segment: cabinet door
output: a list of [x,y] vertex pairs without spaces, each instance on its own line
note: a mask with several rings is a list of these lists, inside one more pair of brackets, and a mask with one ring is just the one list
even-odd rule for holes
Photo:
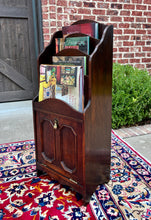
[[60,117],[59,119],[58,117],[58,128],[56,131],[56,144],[59,162],[59,167],[61,168],[62,172],[62,173],[66,173],[67,176],[72,180],[79,183],[82,181],[83,173],[83,148],[82,144],[83,134],[82,123],[81,121],[77,121],[74,119],[64,118]]
[[57,163],[56,146],[55,130],[54,129],[53,121],[49,115],[48,114],[38,113],[37,116],[37,147],[36,151],[37,158],[36,158],[39,163],[48,164],[55,164]]
[[82,183],[83,175],[83,148],[82,144],[83,132],[82,121],[71,118],[60,116],[53,114],[47,114],[39,113],[39,124],[37,132],[37,141],[38,149],[37,158],[38,162],[45,164],[48,167],[52,169],[56,172],[64,176],[70,180],[75,182]]

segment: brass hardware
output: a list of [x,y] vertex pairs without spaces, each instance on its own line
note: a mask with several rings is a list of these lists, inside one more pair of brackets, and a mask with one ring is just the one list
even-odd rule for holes
[[56,129],[58,128],[58,122],[55,118],[53,128]]
[[70,178],[69,180],[75,184],[79,184],[77,182]]

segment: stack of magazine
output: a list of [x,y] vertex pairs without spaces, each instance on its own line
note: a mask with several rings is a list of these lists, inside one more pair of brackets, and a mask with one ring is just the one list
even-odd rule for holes
[[[86,75],[86,56],[52,56],[52,64],[40,64],[40,76],[39,97],[39,101],[43,101],[44,99],[53,98],[59,99],[67,103],[71,106],[78,111],[82,112],[84,108],[84,75]],[[93,23],[79,24],[70,26],[66,26],[62,28],[63,38],[55,38],[56,48],[56,53],[60,51],[65,48],[75,48],[80,50],[89,55],[89,44],[90,46],[89,40],[90,36],[93,37],[98,38],[98,29],[97,24],[92,22]],[[73,37],[65,37],[69,34],[78,32],[90,35],[89,36]]]

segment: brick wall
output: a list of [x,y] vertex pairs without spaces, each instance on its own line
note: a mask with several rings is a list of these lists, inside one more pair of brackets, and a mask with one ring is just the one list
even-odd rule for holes
[[114,25],[114,40],[113,57],[113,61],[125,64],[129,64],[140,69],[147,69],[151,73],[151,0],[97,0],[93,1],[87,0],[41,0],[42,4],[43,22],[44,43],[45,47],[49,42],[52,35],[55,31],[61,29],[61,27],[65,25],[69,25],[75,21],[81,19],[92,19],[101,23]]

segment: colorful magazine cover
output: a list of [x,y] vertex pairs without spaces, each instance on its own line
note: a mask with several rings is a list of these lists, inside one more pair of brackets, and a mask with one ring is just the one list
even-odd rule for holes
[[40,79],[39,96],[39,101],[41,101],[48,98],[54,98],[55,96],[56,85],[55,68],[51,68],[50,66],[46,65],[41,65],[40,68]]
[[70,49],[72,45],[73,49],[75,46],[78,46],[81,51],[87,54],[89,54],[90,50],[90,37],[88,36],[82,36],[78,37],[69,37],[65,38],[64,47],[65,48],[69,48],[70,46]]
[[84,94],[83,87],[84,81],[84,77],[83,73],[82,68],[81,66],[75,66],[55,65],[51,65],[41,64],[40,67],[40,80],[39,97],[39,101],[41,101],[48,98],[54,98],[59,99],[67,103],[73,107],[75,109],[82,112],[84,107]]
[[53,64],[58,65],[67,65],[71,66],[69,65],[78,66],[82,66],[83,68],[84,75],[88,74],[87,73],[86,64],[86,56],[53,56],[52,59]]

